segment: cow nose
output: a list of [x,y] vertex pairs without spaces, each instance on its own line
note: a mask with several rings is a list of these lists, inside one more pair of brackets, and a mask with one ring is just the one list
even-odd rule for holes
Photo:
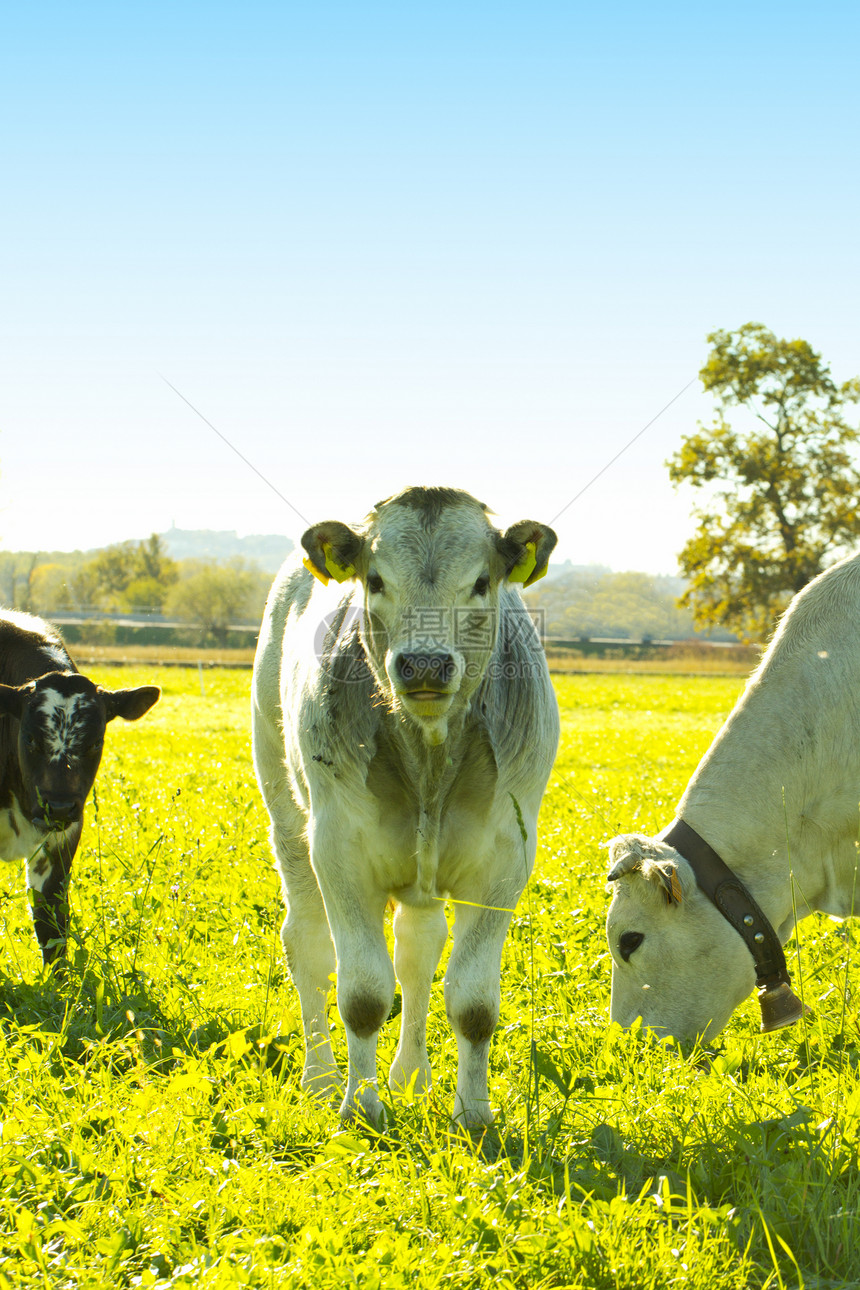
[[80,814],[80,803],[76,800],[49,799],[42,802],[41,807],[41,812],[34,817],[34,823],[46,823],[50,826],[65,826],[77,820]]
[[446,652],[402,652],[396,657],[395,666],[398,678],[411,689],[418,689],[429,687],[447,686],[453,678],[455,667],[453,656]]

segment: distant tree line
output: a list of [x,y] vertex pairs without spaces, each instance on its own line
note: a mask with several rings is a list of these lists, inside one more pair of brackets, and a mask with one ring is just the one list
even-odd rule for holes
[[[538,582],[526,595],[527,604],[542,614],[542,628],[547,637],[559,639],[606,638],[649,638],[655,640],[688,640],[698,635],[692,612],[677,605],[684,585],[680,579],[637,572],[617,573],[598,567],[573,569]],[[714,639],[735,639],[728,630],[709,633]]]
[[195,559],[177,560],[171,558],[160,535],[154,533],[147,540],[118,543],[93,553],[0,553],[0,597],[6,606],[50,617],[64,612],[155,613],[187,623],[195,641],[226,645],[229,625],[238,621],[259,622],[272,575],[240,557],[220,561]]

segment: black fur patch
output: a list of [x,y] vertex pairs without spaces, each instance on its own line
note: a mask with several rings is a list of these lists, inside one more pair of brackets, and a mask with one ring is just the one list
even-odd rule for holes
[[397,505],[419,512],[426,527],[430,528],[436,525],[444,512],[453,507],[466,505],[477,508],[486,515],[488,507],[463,490],[445,487],[409,487],[399,493],[376,504],[369,519],[374,521],[383,508],[393,505]]
[[379,1030],[388,1016],[389,1008],[383,1000],[377,996],[366,994],[350,994],[346,1001],[342,1010],[342,1020],[360,1038],[370,1037]]
[[463,1035],[470,1043],[477,1044],[489,1041],[493,1034],[497,1023],[497,1016],[494,1010],[484,1003],[477,1003],[461,1010],[458,1017],[459,1027]]

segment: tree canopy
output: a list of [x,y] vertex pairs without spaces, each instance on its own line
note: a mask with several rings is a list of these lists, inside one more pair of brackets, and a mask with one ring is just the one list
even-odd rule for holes
[[73,603],[80,606],[116,610],[161,609],[171,586],[176,582],[178,575],[177,563],[168,555],[162,537],[154,533],[144,541],[127,541],[101,549],[75,573],[70,582]]
[[[712,351],[700,373],[704,388],[716,395],[717,408],[713,424],[683,439],[681,448],[667,463],[672,481],[707,491],[708,501],[693,511],[698,527],[679,555],[679,565],[689,584],[679,603],[691,607],[699,627],[722,625],[761,639],[790,598],[828,565],[852,549],[860,536],[860,478],[855,457],[859,428],[845,419],[848,408],[860,400],[860,380],[854,379],[837,386],[821,356],[804,340],[781,340],[760,323],[748,323],[733,332],[718,330],[707,337]],[[730,424],[727,417],[731,408],[739,408],[740,424]]]
[[223,647],[228,643],[230,624],[245,617],[256,622],[261,617],[270,581],[269,576],[254,566],[249,566],[240,556],[223,563],[212,561],[183,561],[181,576],[169,592],[165,608],[167,612],[196,625],[200,630],[203,638]]

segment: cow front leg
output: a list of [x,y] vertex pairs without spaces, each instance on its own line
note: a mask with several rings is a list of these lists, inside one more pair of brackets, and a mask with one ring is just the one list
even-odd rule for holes
[[68,889],[72,861],[81,836],[81,825],[73,825],[67,832],[51,835],[37,852],[28,858],[26,866],[26,881],[32,904],[34,929],[41,952],[43,965],[57,963],[66,957],[69,918]]
[[402,990],[402,1009],[400,1039],[389,1077],[389,1085],[393,1092],[403,1094],[413,1085],[415,1092],[423,1092],[430,1088],[431,1072],[426,1043],[426,1028],[432,982],[449,931],[441,901],[427,910],[399,906],[394,916],[394,969]]
[[376,1128],[384,1123],[384,1108],[378,1096],[376,1058],[378,1033],[390,1012],[394,996],[395,978],[385,940],[383,924],[386,899],[378,897],[371,901],[354,889],[339,887],[336,892],[325,891],[327,913],[337,955],[337,1003],[346,1033],[349,1066],[346,1092],[340,1108],[340,1116],[346,1122],[361,1116]]
[[[490,1044],[499,1016],[501,951],[510,919],[509,913],[457,903],[453,947],[444,982],[447,1015],[455,1035],[458,1049],[458,1068],[453,1120],[469,1129],[487,1126],[493,1122],[488,1089],[488,1064]],[[508,904],[494,899],[493,904]]]

